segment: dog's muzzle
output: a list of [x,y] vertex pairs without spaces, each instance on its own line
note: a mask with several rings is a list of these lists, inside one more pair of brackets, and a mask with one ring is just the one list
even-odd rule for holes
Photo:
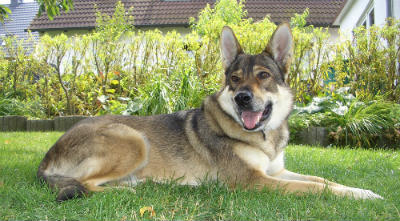
[[272,111],[272,102],[267,102],[267,103],[264,108],[265,109],[257,110],[253,110],[252,104],[253,100],[253,94],[249,91],[242,91],[237,94],[234,98],[235,101],[239,108],[239,114],[244,127],[247,130],[254,130],[258,128],[262,125],[262,122],[268,119]]

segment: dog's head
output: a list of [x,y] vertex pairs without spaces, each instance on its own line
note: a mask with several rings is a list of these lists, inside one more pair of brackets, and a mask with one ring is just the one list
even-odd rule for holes
[[292,54],[292,50],[293,38],[288,24],[281,24],[275,31],[265,49],[261,54],[254,55],[245,54],[233,32],[229,27],[224,27],[221,36],[221,50],[223,63],[225,70],[225,85],[218,97],[218,101],[222,109],[247,131],[258,131],[266,129],[275,129],[281,125],[283,121],[287,118],[292,108],[292,94],[285,82],[287,78]]

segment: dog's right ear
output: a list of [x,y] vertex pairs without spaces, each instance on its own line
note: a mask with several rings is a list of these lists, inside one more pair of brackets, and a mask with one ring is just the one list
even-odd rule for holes
[[222,58],[223,64],[225,69],[227,69],[232,63],[240,53],[243,53],[242,49],[238,41],[231,28],[227,26],[225,26],[222,30],[220,41]]
[[290,70],[290,64],[292,59],[293,51],[293,38],[290,27],[288,23],[284,23],[277,27],[270,40],[265,50],[268,54],[272,55],[272,56],[277,63],[279,67],[283,72],[284,76],[285,81],[287,79],[289,68]]

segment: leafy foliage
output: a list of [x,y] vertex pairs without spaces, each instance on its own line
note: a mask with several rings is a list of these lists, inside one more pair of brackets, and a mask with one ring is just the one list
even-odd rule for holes
[[190,18],[191,28],[196,31],[199,35],[208,37],[215,41],[219,40],[220,33],[224,25],[237,26],[243,24],[248,21],[244,19],[248,13],[244,9],[244,0],[239,1],[239,4],[237,1],[225,0],[219,0],[213,9],[209,4],[200,12],[197,21],[193,18]]
[[292,115],[289,120],[291,131],[294,136],[291,140],[295,141],[297,132],[303,129],[313,126],[321,126],[326,127],[331,131],[330,135],[333,142],[340,145],[349,145],[361,147],[392,146],[400,141],[400,105],[395,103],[382,100],[378,100],[367,102],[362,102],[346,92],[351,88],[341,88],[332,96],[328,96],[321,98],[315,97],[311,103],[305,107],[296,107]]
[[71,9],[73,9],[73,0],[35,0],[40,4],[38,13],[39,17],[42,13],[46,12],[49,19],[52,20],[54,17],[55,16],[60,14],[60,10],[67,12]]
[[336,132],[332,133],[333,138],[340,144],[351,145],[355,145],[359,147],[369,147],[383,144],[381,143],[377,143],[377,138],[385,139],[385,143],[383,145],[390,145],[390,142],[398,143],[400,136],[399,137],[400,127],[396,126],[399,122],[400,117],[399,113],[400,109],[400,105],[389,102],[381,101],[372,101],[372,102],[365,104],[361,102],[352,102],[343,118],[337,117],[339,127]]
[[335,45],[335,54],[337,55],[334,60],[334,66],[336,73],[338,79],[336,83],[340,88],[347,83],[351,88],[351,92],[357,96],[360,100],[372,100],[378,97],[382,97],[387,100],[391,100],[398,103],[400,100],[400,78],[398,65],[400,61],[400,20],[389,19],[383,27],[373,26],[366,30],[363,25],[354,30],[354,37],[352,41],[348,40],[341,44]]
[[[190,19],[192,32],[184,36],[174,31],[163,33],[158,30],[141,31],[133,28],[133,18],[126,12],[122,3],[118,2],[113,16],[97,13],[97,29],[90,33],[73,36],[62,34],[54,36],[43,35],[34,53],[25,50],[22,46],[25,42],[9,36],[4,39],[6,53],[0,54],[0,95],[6,110],[1,114],[19,114],[22,106],[33,102],[39,111],[23,112],[30,117],[48,117],[77,114],[88,115],[99,115],[108,113],[145,115],[167,113],[200,106],[204,97],[218,90],[223,77],[223,69],[220,61],[219,36],[223,26],[228,25],[232,27],[245,52],[254,54],[263,51],[276,26],[267,16],[263,20],[255,22],[247,17],[243,1],[218,0],[213,9],[208,5],[199,15],[198,19]],[[383,27],[373,27],[367,30],[362,27],[354,31],[354,39],[328,45],[329,33],[328,29],[315,27],[307,25],[308,9],[303,14],[295,15],[290,22],[294,39],[294,58],[287,82],[293,90],[298,107],[290,120],[293,131],[314,125],[328,126],[336,143],[371,146],[376,137],[383,137],[386,130],[395,140],[399,131],[398,120],[397,106],[389,102],[400,102],[400,93],[398,67],[400,56],[400,21],[391,20]],[[59,9],[44,8],[55,14],[71,1],[41,0],[41,4],[62,4]],[[345,96],[338,92],[343,87],[349,88],[349,93]],[[11,105],[14,101],[18,101],[18,105]],[[353,93],[356,99],[349,97]],[[363,102],[363,109],[358,105]]]
[[3,5],[0,5],[0,22],[3,23],[4,23],[5,19],[7,19],[9,15],[10,14],[12,13],[10,9],[7,7]]
[[4,97],[6,98],[0,98],[0,116],[14,115],[27,116],[44,116],[43,110],[39,102],[38,101],[28,102],[19,100],[15,98],[10,98]]

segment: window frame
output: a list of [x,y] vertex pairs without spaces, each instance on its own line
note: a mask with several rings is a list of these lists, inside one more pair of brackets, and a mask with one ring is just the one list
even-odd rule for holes
[[[374,4],[374,0],[370,0],[367,6],[356,24],[356,27],[363,25],[366,27],[364,28],[368,28],[375,24],[375,15]],[[373,15],[373,24],[371,24],[371,20],[370,18],[371,12]]]

